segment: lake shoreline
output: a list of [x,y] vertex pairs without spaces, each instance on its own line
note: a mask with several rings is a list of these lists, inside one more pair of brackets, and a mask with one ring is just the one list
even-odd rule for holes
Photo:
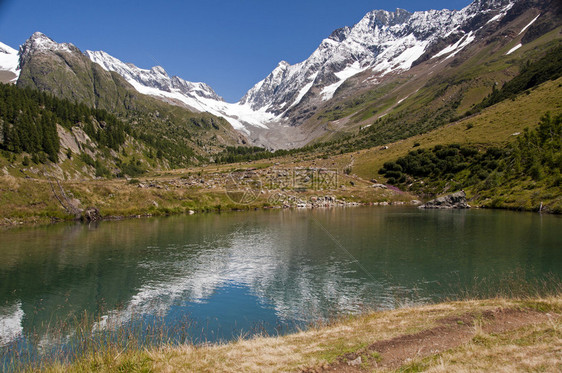
[[[207,213],[236,212],[244,212],[260,210],[295,209],[306,209],[310,210],[317,209],[347,208],[354,207],[401,207],[408,206],[407,202],[402,202],[404,203],[381,205],[370,203],[361,203],[354,206],[337,206],[314,208],[305,208],[293,207],[285,208],[277,206],[273,207],[255,206],[244,208],[216,209],[211,206],[207,206],[200,209],[159,213],[143,213],[131,215],[113,215],[103,216],[98,222],[106,222],[127,220],[134,219],[145,219],[162,217],[167,216],[177,216]],[[67,218],[52,218],[38,215],[18,219],[10,218],[0,218],[0,230],[14,229],[17,228],[50,226],[54,224],[69,223],[73,222],[86,224],[90,224],[93,222],[83,221],[70,216]],[[503,207],[493,207],[484,205],[482,206],[471,206],[471,209],[479,209],[505,211],[509,211],[519,213],[535,213],[558,216],[562,214],[560,213],[547,210],[539,211],[535,209],[524,209],[507,206]]]
[[123,179],[79,181],[64,181],[53,187],[48,180],[38,179],[23,179],[5,176],[0,176],[0,199],[0,223],[0,229],[8,229],[16,227],[49,225],[54,223],[80,221],[80,216],[69,212],[82,211],[93,206],[99,211],[103,221],[119,220],[160,216],[185,215],[210,212],[233,211],[244,211],[283,208],[319,208],[321,199],[326,207],[343,207],[381,204],[385,205],[402,204],[411,204],[415,197],[408,193],[396,191],[391,188],[373,188],[370,183],[356,180],[337,189],[321,190],[272,190],[264,189],[257,193],[254,200],[239,202],[236,194],[232,195],[225,185],[216,185],[211,189],[194,186],[177,185],[181,177],[174,176],[164,177],[150,177],[134,183]]
[[99,371],[133,370],[164,371],[286,371],[319,372],[342,371],[348,372],[375,371],[413,371],[435,369],[442,371],[467,370],[492,370],[502,365],[508,370],[524,369],[554,371],[560,368],[559,350],[562,333],[562,293],[553,296],[454,301],[434,304],[406,306],[388,311],[376,311],[356,316],[350,316],[313,326],[306,330],[282,336],[241,339],[228,343],[197,346],[185,345],[123,350],[109,348],[103,351],[97,351],[73,363],[57,363],[41,367],[46,372],[83,371],[95,367]]
[[[343,194],[355,201],[348,204],[334,205],[323,207],[304,207],[276,205],[262,200],[250,204],[242,205],[228,200],[226,191],[218,192],[225,195],[221,198],[210,194],[207,198],[215,201],[211,203],[193,204],[187,207],[181,206],[179,197],[172,206],[158,206],[152,205],[148,207],[140,205],[131,204],[109,214],[102,213],[100,221],[116,221],[132,219],[139,219],[167,216],[190,215],[204,213],[237,212],[277,209],[304,209],[345,208],[357,206],[416,206],[421,203],[410,194],[404,193],[405,198],[401,199],[398,193],[388,201],[382,201],[379,195],[374,198],[354,197],[354,190],[350,189]],[[28,215],[16,217],[0,213],[0,230],[11,229],[21,227],[38,227],[61,223],[82,222],[86,224],[91,222],[66,214],[61,211],[49,215],[48,211],[33,208],[27,211]],[[534,208],[530,209],[506,205],[492,206],[483,204],[470,206],[474,209],[503,210],[517,212],[532,212],[553,215],[560,215],[559,211],[553,211],[546,209],[539,211]],[[219,200],[224,203],[213,203]],[[126,214],[130,211],[135,213]],[[28,204],[33,205],[33,201]],[[303,197],[307,197],[306,193]]]
[[[149,213],[130,215],[114,215],[104,216],[97,222],[106,222],[127,220],[134,219],[145,219],[162,217],[167,216],[177,216],[207,213],[236,212],[244,212],[260,210],[273,210],[282,209],[282,207],[251,207],[243,209],[239,208],[233,208],[226,210],[218,210],[207,207],[200,210],[183,211],[168,213]],[[0,231],[5,230],[19,228],[26,228],[48,226],[55,224],[68,223],[76,222],[77,223],[90,224],[93,222],[87,222],[71,217],[67,219],[59,218],[51,218],[39,216],[24,217],[26,218],[16,219],[5,218],[0,221]],[[519,213],[537,213],[558,216],[562,214],[546,210],[542,211],[531,210],[509,207],[472,206],[471,209],[479,209],[505,211],[509,211]],[[369,203],[355,205],[358,207],[385,207]],[[393,207],[404,207],[406,202],[399,204],[389,204],[384,206]],[[339,207],[334,206],[330,207],[323,207],[320,209],[343,208],[348,208],[356,206],[347,206]],[[303,209],[305,208],[291,207],[285,209]]]

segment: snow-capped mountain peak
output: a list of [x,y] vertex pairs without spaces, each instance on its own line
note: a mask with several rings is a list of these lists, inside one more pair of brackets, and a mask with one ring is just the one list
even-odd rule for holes
[[289,63],[283,60],[279,62],[278,65],[274,71],[278,71],[281,72],[287,69],[290,65]]
[[[248,134],[252,132],[247,128],[255,127],[266,128],[266,123],[272,121],[274,116],[265,112],[265,110],[255,111],[248,107],[240,104],[227,103],[206,84],[201,82],[190,82],[176,76],[170,77],[162,66],[155,66],[150,69],[142,69],[130,63],[125,63],[103,51],[92,51],[88,50],[83,53],[93,62],[99,64],[103,69],[117,73],[127,80],[138,92],[156,97],[174,104],[184,105],[197,111],[202,111],[223,117],[236,129]],[[282,60],[277,69],[279,76],[290,65]]]
[[385,10],[375,10],[368,13],[356,26],[362,27],[365,26],[369,29],[374,29],[377,27],[388,27],[403,23],[407,21],[412,14],[406,10],[398,8],[394,12],[390,12]]
[[337,90],[348,78],[369,68],[375,73],[382,75],[407,70],[437,41],[452,34],[457,34],[461,42],[447,53],[457,53],[472,42],[483,20],[491,20],[494,16],[501,18],[517,0],[477,0],[461,10],[430,10],[411,13],[403,9],[397,9],[393,12],[382,10],[375,10],[368,13],[353,27],[344,27],[336,30],[322,42],[307,60],[293,65],[278,65],[270,75],[250,89],[240,102],[251,106],[255,110],[266,110],[277,115],[282,114],[287,108],[298,104],[306,92],[315,86],[320,93],[320,100],[330,100]]
[[215,93],[206,83],[194,83],[186,81],[176,76],[170,77],[162,66],[155,66],[149,69],[142,69],[130,63],[125,63],[103,51],[93,51],[87,50],[83,53],[92,61],[98,64],[107,71],[112,71],[116,72],[123,77],[140,92],[146,94],[157,95],[154,89],[162,92],[173,93],[179,93],[192,98],[202,97],[222,101],[222,98]]
[[19,61],[19,56],[17,50],[7,45],[0,42],[0,70],[8,71],[14,74],[14,76],[10,78],[13,83],[18,80],[20,70],[18,69]]
[[165,76],[168,76],[167,73],[163,67],[159,66],[154,66],[150,69],[152,73],[163,75]]
[[69,43],[58,43],[54,41],[41,32],[35,32],[20,48],[19,55],[20,53],[20,61],[26,61],[30,55],[37,53],[68,52],[67,53],[79,52],[78,48],[76,48],[73,44]]

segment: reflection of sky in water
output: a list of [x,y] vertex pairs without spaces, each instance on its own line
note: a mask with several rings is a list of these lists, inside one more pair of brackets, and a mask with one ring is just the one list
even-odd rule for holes
[[244,329],[258,320],[271,326],[281,323],[298,323],[314,321],[337,314],[359,312],[365,307],[365,295],[369,290],[381,294],[381,300],[385,297],[382,283],[373,290],[374,284],[353,276],[355,271],[351,262],[332,257],[332,263],[323,263],[322,268],[311,262],[302,261],[295,265],[285,257],[287,249],[269,230],[238,230],[225,237],[196,246],[208,246],[209,250],[187,250],[193,255],[183,256],[182,251],[158,262],[142,262],[138,265],[159,279],[143,285],[123,309],[111,311],[103,317],[102,323],[94,326],[96,330],[109,326],[117,327],[129,321],[133,315],[149,314],[165,318],[170,321],[182,319],[181,315],[188,314],[199,323],[209,324],[210,319],[215,327],[228,325],[227,329],[235,328]]
[[[360,312],[371,307],[387,308],[456,295],[447,288],[453,280],[461,286],[482,275],[498,275],[519,266],[533,267],[541,274],[560,267],[560,219],[524,214],[485,211],[463,212],[422,212],[415,209],[365,209],[360,208],[314,211],[288,211],[182,217],[110,223],[102,223],[96,231],[80,226],[2,233],[0,244],[0,281],[9,284],[0,290],[0,346],[35,332],[35,319],[46,322],[56,312],[63,320],[86,310],[101,317],[92,330],[108,330],[125,325],[137,316],[159,319],[172,328],[181,328],[189,321],[189,332],[198,341],[227,339],[265,327],[269,333],[335,316],[343,314]],[[45,335],[40,339],[44,349],[48,349],[50,337]],[[11,279],[16,278],[17,293],[12,294]],[[107,308],[98,305],[110,296]],[[33,309],[41,299],[41,310]],[[12,247],[2,246],[10,239]],[[60,308],[68,298],[68,307]],[[329,230],[329,236],[319,223]]]
[[24,313],[21,307],[21,303],[17,301],[17,303],[10,306],[0,307],[0,347],[4,346],[21,335],[23,331],[22,320],[24,316]]

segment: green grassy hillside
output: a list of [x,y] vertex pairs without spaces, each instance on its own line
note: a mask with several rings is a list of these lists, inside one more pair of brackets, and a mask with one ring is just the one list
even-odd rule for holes
[[[115,116],[130,127],[132,137],[141,140],[150,147],[159,148],[164,152],[170,166],[175,167],[186,166],[195,162],[208,161],[211,155],[222,150],[226,146],[244,143],[244,137],[236,132],[226,120],[207,113],[195,113],[185,108],[171,105],[151,97],[139,93],[118,74],[106,71],[83,55],[77,48],[74,52],[60,51],[32,54],[23,63],[17,86],[23,88],[32,88],[49,93],[58,98],[78,104],[83,104],[90,108],[105,110]],[[186,153],[184,149],[191,150]]]
[[[495,148],[507,154],[526,136],[535,136],[538,132],[531,130],[540,126],[541,118],[545,113],[550,112],[553,127],[559,123],[562,112],[562,78],[542,84],[533,90],[485,109],[479,114],[453,123],[425,134],[388,144],[388,148],[378,148],[360,151],[356,155],[352,172],[364,178],[388,179],[378,173],[386,162],[395,162],[402,157],[407,157],[410,152],[437,152],[436,147],[457,144],[463,147],[478,150],[482,156],[488,149]],[[556,183],[560,166],[555,155],[560,150],[555,147],[550,151],[538,146],[520,150],[523,156],[539,160],[545,153],[552,152],[551,166],[546,165],[550,160],[542,159],[539,163],[542,169],[537,172],[520,173],[508,177],[492,170],[488,170],[479,175],[477,181],[467,182],[477,171],[473,173],[467,168],[476,168],[478,164],[489,160],[468,160],[466,170],[439,175],[425,175],[422,179],[426,185],[422,188],[410,178],[399,183],[403,188],[415,190],[427,196],[445,193],[451,190],[462,188],[467,189],[475,204],[483,206],[538,210],[542,202],[545,208],[558,213],[562,212],[562,202],[560,188]],[[503,160],[507,167],[511,167],[512,158]],[[530,129],[529,135],[525,131],[526,127]]]
[[389,183],[419,194],[432,195],[464,189],[469,189],[475,197],[482,201],[482,206],[508,206],[521,209],[541,208],[542,204],[553,212],[562,213],[562,196],[559,191],[562,184],[562,114],[552,118],[548,112],[534,130],[525,129],[517,138],[515,142],[503,147],[490,147],[484,150],[473,146],[462,146],[457,144],[439,145],[429,149],[414,150],[394,161],[384,163],[379,173],[385,176]]

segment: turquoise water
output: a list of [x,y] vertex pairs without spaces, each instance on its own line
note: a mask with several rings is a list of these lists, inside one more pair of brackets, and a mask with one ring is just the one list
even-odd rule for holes
[[317,210],[281,210],[198,215],[106,222],[93,226],[75,224],[23,229],[0,232],[0,348],[24,348],[41,354],[51,342],[48,328],[78,318],[86,312],[97,320],[89,326],[94,331],[107,331],[148,320],[159,325],[173,342],[226,340],[255,333],[284,333],[317,321],[344,314],[454,298],[465,295],[467,290],[485,294],[510,284],[504,279],[515,276],[532,280],[549,274],[557,280],[562,274],[562,219],[557,216],[485,210],[453,211],[425,211],[412,208],[381,207],[375,208],[360,207]]

